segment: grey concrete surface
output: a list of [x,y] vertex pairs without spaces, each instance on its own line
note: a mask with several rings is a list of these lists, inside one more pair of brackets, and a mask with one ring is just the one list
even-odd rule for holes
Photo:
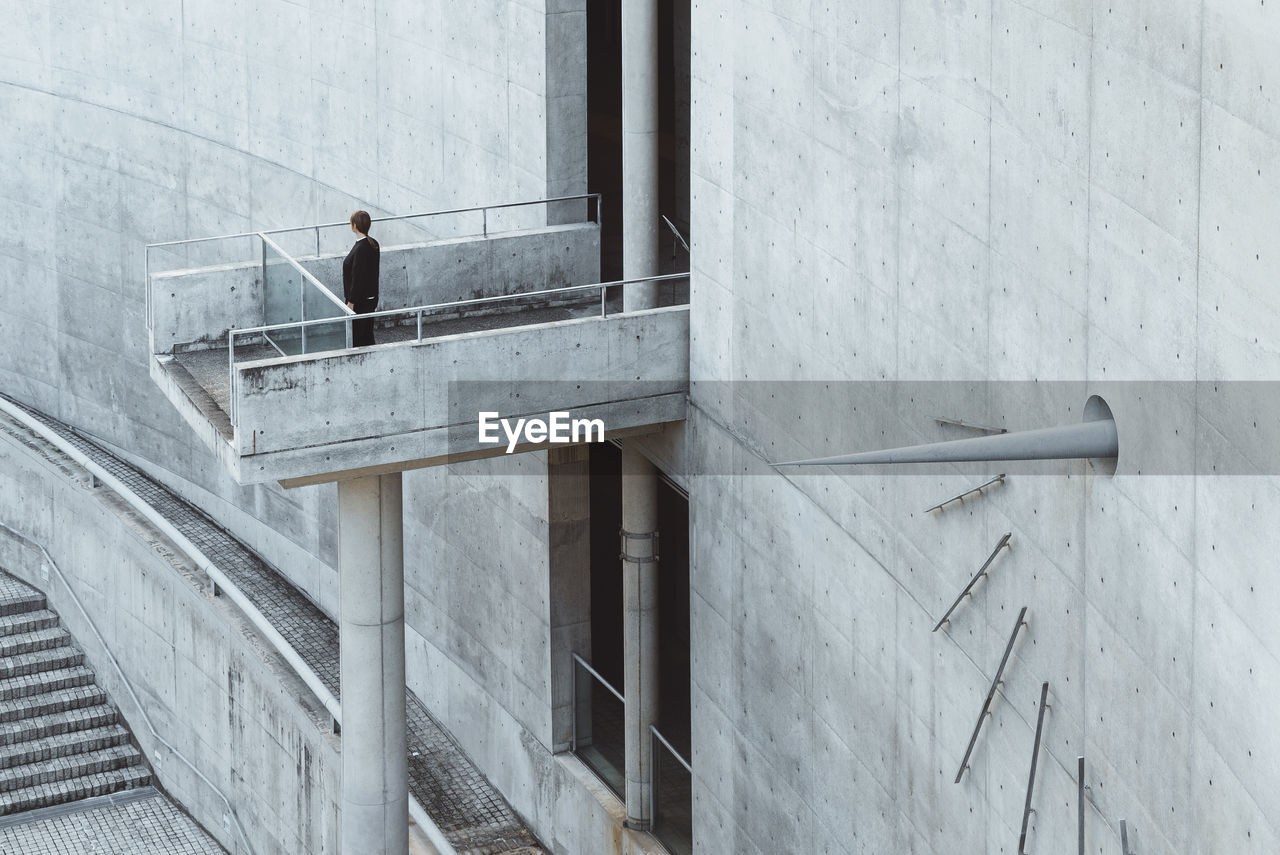
[[[729,383],[745,380],[1273,380],[1280,365],[1273,233],[1279,217],[1274,46],[1279,10],[1262,4],[1028,2],[817,4],[699,0],[693,12],[691,408],[686,428],[646,444],[654,460],[693,461],[690,474],[695,849],[700,853],[1009,851],[1017,834],[1038,682],[1054,685],[1032,841],[1037,850],[1074,844],[1073,759],[1082,747],[1090,763],[1089,849],[1116,852],[1121,815],[1139,831],[1142,852],[1280,850],[1276,730],[1265,714],[1280,676],[1271,562],[1280,497],[1274,477],[1092,475],[1083,465],[1009,479],[1004,489],[926,519],[919,510],[975,484],[972,472],[780,474],[767,467],[799,421],[839,452],[947,438],[934,414],[1025,428],[1067,420],[1047,392],[1037,411],[994,394],[940,414],[892,396],[867,397],[864,422],[791,393],[773,400]],[[410,209],[531,194],[586,164],[552,135],[583,97],[571,45],[584,3],[503,4],[416,16],[401,3],[365,10],[270,5],[292,24],[249,32],[242,6],[200,3],[184,19],[117,3],[87,14],[107,38],[78,50],[74,17],[47,5],[17,17],[3,57],[3,107],[23,136],[2,139],[12,177],[2,192],[30,226],[6,243],[0,273],[32,294],[0,309],[5,337],[28,345],[0,351],[6,387],[172,471],[165,476],[271,555],[336,614],[334,488],[237,488],[145,378],[138,245],[145,240],[298,221],[297,210]],[[556,851],[596,854],[631,845],[616,806],[552,754],[545,457],[529,455],[410,473],[405,480],[410,683]],[[1200,457],[1216,452],[1223,413],[1197,403],[1191,431],[1125,430],[1152,407],[1137,394],[1113,401],[1122,446]],[[964,785],[949,784],[1010,620],[1026,604],[1032,618]],[[927,630],[1005,530],[1015,535],[1003,569],[943,638]],[[144,70],[121,47],[152,37],[173,48]],[[299,32],[307,32],[305,57],[270,49]],[[315,106],[295,115],[280,92]],[[538,93],[569,79],[563,99]]]
[[[340,697],[338,627],[301,593],[253,553],[189,505],[120,460],[55,420],[36,414],[41,422],[112,473],[211,558],[258,608],[333,694]],[[504,852],[514,855],[539,855],[543,850],[534,834],[415,697],[407,697],[407,754],[410,790],[454,848],[463,855]],[[103,498],[85,472],[41,438],[3,422],[5,437],[38,461],[51,465],[76,488],[93,489]],[[331,722],[311,691],[283,664],[268,656],[269,663],[280,666],[282,689],[326,733]],[[175,562],[175,547],[158,536],[148,524],[137,526],[123,503],[105,495],[108,508],[124,518],[126,528],[171,562]],[[28,559],[35,548],[22,531],[5,528],[20,554]],[[15,565],[34,585],[44,581],[39,557],[34,564]],[[313,773],[304,761],[295,780],[314,786]],[[196,580],[203,594],[208,592],[207,581]],[[254,633],[245,626],[240,628],[251,639]]]
[[20,822],[0,826],[0,852],[28,855],[182,855],[221,855],[226,851],[211,837],[168,799],[153,788],[146,787],[123,796],[106,796],[77,803],[74,810],[44,810],[14,818]]
[[[8,120],[0,131],[0,149],[10,166],[0,184],[0,197],[26,225],[0,251],[0,280],[29,296],[0,306],[0,331],[24,347],[0,349],[0,388],[136,455],[188,496],[202,500],[319,602],[336,606],[333,488],[284,492],[274,485],[239,487],[147,379],[142,271],[144,243],[344,219],[357,207],[382,215],[585,192],[585,3],[490,3],[459,16],[434,3],[391,2],[361,10],[328,4],[312,8],[275,0],[259,5],[202,3],[184,11],[165,2],[111,0],[88,9],[43,1],[12,13],[0,51],[0,106]],[[344,252],[350,232],[325,233],[324,252]],[[582,205],[565,205],[558,222],[582,221]],[[489,223],[498,230],[530,224],[498,217]],[[222,262],[195,252],[181,264]],[[252,260],[257,250],[245,244],[236,260]],[[391,244],[407,240],[387,231]]]
[[[447,336],[419,342],[380,345],[358,351],[340,351],[237,363],[233,388],[234,442],[229,445],[179,381],[155,361],[152,375],[241,483],[318,477],[379,466],[444,462],[448,454],[504,454],[506,446],[479,442],[478,413],[488,410],[512,417],[570,411],[574,418],[602,419],[607,431],[619,431],[681,419],[687,386],[687,306]],[[380,414],[371,425],[370,413]]]
[[625,699],[625,797],[628,826],[649,829],[653,819],[652,768],[649,728],[658,722],[660,684],[658,595],[661,573],[658,521],[658,471],[633,442],[626,442],[622,450],[622,530],[621,570],[623,578],[623,695]]
[[402,855],[408,848],[408,774],[406,740],[403,515],[402,474],[398,473],[341,481],[338,486],[341,599],[339,621],[340,673],[343,690],[342,812],[340,823],[341,851],[346,855]]
[[[594,283],[599,280],[599,226],[587,223],[450,239],[400,246],[384,244],[381,251],[379,311],[383,311]],[[285,289],[279,272],[264,287],[261,262],[165,271],[152,277],[152,306],[153,352],[172,353],[177,345],[224,344],[228,329],[298,321],[299,313],[284,314],[270,310],[266,292],[271,291],[274,300],[296,305],[301,276],[287,276],[293,287]],[[337,297],[343,296],[341,262],[346,252],[318,257],[311,251],[294,259]],[[202,246],[203,253],[235,252],[242,240]]]

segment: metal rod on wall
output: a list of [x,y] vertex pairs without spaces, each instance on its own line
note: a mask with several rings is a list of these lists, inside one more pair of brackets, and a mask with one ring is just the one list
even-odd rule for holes
[[1006,547],[1011,537],[1011,532],[1006,532],[983,564],[934,627],[932,631],[936,632],[944,623],[948,622],[950,616],[964,598],[969,595],[973,587],[979,579],[987,575],[988,568],[1000,551]]
[[1127,823],[1125,819],[1120,819],[1120,826],[1122,849],[1122,855],[1137,855],[1130,848],[1128,838]]
[[1085,759],[1082,754],[1078,759],[1078,777],[1077,786],[1078,808],[1078,855],[1084,855],[1085,849],[1084,827],[1085,823],[1085,786],[1084,782],[1085,768]]
[[1010,655],[1019,630],[1025,624],[1024,617],[1028,608],[1024,606],[1020,611],[1017,620],[1008,640],[1005,650],[984,702],[954,782],[958,784],[968,766],[968,762],[980,731],[983,722],[989,711],[990,705],[1001,680],[1002,675]]
[[965,497],[974,493],[983,493],[984,489],[998,483],[1003,484],[1006,475],[1002,473],[976,487],[954,496],[925,510],[924,513],[927,514],[937,510],[945,510],[945,506],[956,501],[963,501]]
[[1042,685],[1034,744],[1030,770],[1018,849],[1019,855],[1025,855],[1025,844],[1028,828],[1037,767],[1038,756],[1041,743],[1044,714],[1047,704],[1047,695],[1049,684],[1046,680]]

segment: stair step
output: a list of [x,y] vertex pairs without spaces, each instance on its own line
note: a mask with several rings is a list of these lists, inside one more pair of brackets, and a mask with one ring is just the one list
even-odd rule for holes
[[0,701],[8,700],[92,684],[95,678],[92,670],[82,665],[77,665],[69,668],[53,669],[32,674],[0,679]]
[[58,690],[35,695],[0,701],[0,722],[13,722],[25,719],[55,714],[106,703],[107,697],[106,692],[96,685],[90,685]]
[[0,770],[0,793],[68,780],[139,765],[142,757],[133,745],[126,744],[89,752],[51,759]]
[[59,622],[58,616],[47,608],[32,611],[0,616],[0,637],[9,636],[57,626]]
[[50,670],[66,668],[81,664],[84,657],[83,652],[72,646],[66,646],[46,649],[0,659],[0,679],[32,674]]
[[0,601],[0,616],[12,615],[44,609],[46,603],[44,595],[34,591],[7,597]]
[[4,637],[0,637],[0,657],[9,657],[31,652],[65,646],[71,644],[71,637],[62,627],[53,627]]
[[34,809],[108,794],[151,784],[151,773],[143,766],[130,766],[121,769],[93,774],[67,780],[38,785],[0,794],[0,816]]
[[0,770],[77,754],[91,752],[129,743],[129,732],[119,724],[110,724],[103,727],[96,727],[34,739],[0,747]]
[[[81,703],[77,707],[46,711],[41,714],[0,723],[0,745],[11,745],[19,742],[111,724],[117,721],[116,709],[105,702],[105,694],[98,690],[98,704]],[[83,688],[71,691],[83,692]]]

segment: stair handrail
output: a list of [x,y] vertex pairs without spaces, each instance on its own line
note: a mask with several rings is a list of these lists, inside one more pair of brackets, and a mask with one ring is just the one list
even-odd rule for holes
[[[49,442],[114,492],[190,557],[218,589],[232,601],[289,667],[307,686],[330,714],[337,730],[341,722],[341,710],[339,702],[321,681],[316,673],[258,609],[221,570],[157,511],[109,472],[26,411],[22,406],[0,393],[0,410]],[[442,855],[457,855],[456,850],[416,797],[411,794],[408,800],[408,814]],[[257,855],[250,847],[250,855]]]
[[152,738],[186,766],[222,800],[244,847],[250,855],[256,855],[256,851],[251,844],[234,808],[230,801],[220,788],[157,731],[150,717],[135,691],[131,681],[125,673],[92,618],[84,607],[64,573],[44,546],[24,536],[1,522],[0,527],[9,532],[13,536],[37,548],[43,556],[45,562],[55,573],[96,639],[101,649],[125,687]]
[[314,671],[257,607],[202,551],[154,508],[113,475],[7,397],[0,394],[0,409],[52,444],[127,502],[132,508],[160,531],[195,562],[199,570],[207,575],[216,588],[235,604],[311,691],[337,723],[341,722],[340,704]]

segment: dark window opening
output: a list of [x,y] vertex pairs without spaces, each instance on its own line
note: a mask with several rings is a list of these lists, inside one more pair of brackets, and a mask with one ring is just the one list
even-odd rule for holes
[[587,96],[588,130],[587,175],[588,192],[603,194],[601,245],[601,270],[602,282],[622,279],[623,227],[622,184],[622,147],[621,0],[592,0],[587,6],[588,47]]

